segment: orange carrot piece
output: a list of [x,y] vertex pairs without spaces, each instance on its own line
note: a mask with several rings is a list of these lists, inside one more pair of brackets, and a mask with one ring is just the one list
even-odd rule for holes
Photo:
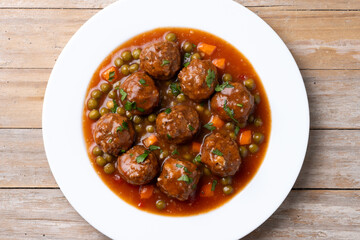
[[118,75],[117,74],[117,69],[113,66],[109,68],[102,73],[102,77],[106,80],[110,82],[112,82],[117,79]]
[[192,151],[198,153],[200,152],[201,147],[201,143],[197,142],[192,142]]
[[210,56],[211,55],[213,54],[216,49],[216,46],[207,44],[205,43],[202,43],[198,44],[198,50],[199,50],[204,53]]
[[211,62],[218,68],[224,70],[225,68],[225,58],[217,58],[219,59],[215,59]]
[[226,123],[217,115],[215,115],[211,118],[210,122],[214,124],[212,125],[219,129]]
[[151,146],[149,145],[154,145],[158,140],[156,136],[157,135],[152,134],[154,135],[151,135],[144,140],[143,139],[143,143],[147,148]]
[[247,145],[251,143],[251,141],[252,135],[251,130],[247,130],[243,132],[242,132],[239,137],[239,144],[242,145]]
[[145,186],[142,186],[140,189],[140,198],[143,199],[147,199],[151,197],[153,193],[154,187],[153,185],[149,185]]
[[201,187],[200,194],[201,197],[210,197],[214,196],[214,191],[211,191],[212,187],[212,183],[207,183],[209,184],[206,184]]

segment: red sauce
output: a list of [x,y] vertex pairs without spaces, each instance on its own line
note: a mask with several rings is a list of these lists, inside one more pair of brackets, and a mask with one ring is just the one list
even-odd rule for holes
[[[137,208],[152,213],[171,216],[183,216],[199,214],[209,211],[221,206],[228,201],[243,189],[255,175],[261,164],[265,156],[269,139],[271,127],[271,116],[269,103],[264,89],[260,79],[249,61],[233,46],[217,36],[199,30],[183,28],[159,28],[140,34],[122,44],[107,56],[95,72],[88,86],[83,113],[83,132],[90,161],[98,175],[110,189],[124,201]],[[261,102],[256,107],[253,116],[262,119],[262,126],[257,127],[250,123],[245,127],[240,130],[240,132],[250,129],[254,132],[262,133],[265,137],[263,142],[259,146],[259,151],[253,154],[249,153],[246,157],[242,158],[242,163],[239,170],[232,179],[232,185],[234,192],[229,195],[223,193],[222,186],[220,178],[213,175],[207,176],[203,175],[197,187],[197,191],[195,196],[188,200],[183,202],[171,198],[162,193],[156,186],[156,179],[151,183],[155,188],[153,195],[148,199],[140,199],[139,188],[142,187],[132,185],[122,180],[117,170],[112,174],[109,175],[104,172],[103,167],[99,166],[95,163],[95,157],[92,153],[93,146],[96,146],[92,133],[96,122],[88,118],[89,111],[86,105],[92,91],[99,88],[101,84],[107,81],[102,78],[102,72],[114,65],[114,60],[125,50],[133,50],[139,48],[143,48],[146,43],[163,40],[167,32],[175,32],[179,45],[187,40],[196,45],[201,42],[213,45],[217,47],[215,52],[210,56],[201,56],[205,59],[225,58],[227,63],[225,70],[218,69],[219,80],[224,73],[230,73],[233,77],[232,81],[243,81],[250,78],[254,80],[256,84],[256,88],[250,92],[261,96]],[[176,97],[167,96],[166,91],[168,90],[170,81],[156,81],[160,91],[161,105],[154,113],[158,113],[160,109],[169,107],[171,102],[176,102]],[[214,180],[217,180],[218,184],[216,185],[213,197],[201,197],[200,192],[201,186]],[[180,160],[184,154],[188,154],[193,158],[198,154],[191,151],[191,143],[177,146]],[[142,144],[142,140],[150,134],[145,132],[145,126],[152,125],[155,127],[155,123],[151,123],[147,120],[143,120],[142,125],[144,129],[137,134],[137,138],[134,144]],[[201,127],[201,132],[196,136],[195,141],[201,142],[208,131]],[[155,204],[158,198],[166,202],[166,208],[161,210],[157,209]],[[201,126],[205,125],[210,120],[211,116],[200,113]],[[110,99],[104,94],[100,100],[100,107],[106,107],[106,102]],[[169,145],[162,142],[161,149],[166,149],[171,153],[174,149]],[[119,77],[112,84],[118,81],[121,82],[128,77],[118,73]],[[195,106],[195,103],[187,99],[183,104]],[[226,133],[231,132],[224,127],[218,131]],[[209,104],[209,100],[203,106],[210,111]],[[161,151],[158,150],[154,153],[159,157]],[[133,63],[139,63],[139,60],[133,60]],[[115,168],[117,165],[115,161]]]

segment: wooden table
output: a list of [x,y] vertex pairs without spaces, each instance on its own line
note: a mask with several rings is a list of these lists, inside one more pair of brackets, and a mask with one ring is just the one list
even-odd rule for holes
[[[311,120],[310,140],[307,155],[300,175],[293,189],[285,201],[272,217],[245,239],[360,239],[360,0],[237,0],[266,21],[283,39],[296,59],[304,79],[310,104]],[[41,127],[41,115],[44,92],[52,68],[59,54],[69,39],[84,22],[114,0],[0,0],[0,239],[107,239],[78,215],[61,193],[50,171],[44,151]]]

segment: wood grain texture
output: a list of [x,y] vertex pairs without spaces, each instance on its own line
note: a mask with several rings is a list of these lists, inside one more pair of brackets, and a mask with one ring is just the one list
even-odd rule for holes
[[[297,1],[291,0],[292,1],[286,0],[234,0],[237,2],[245,6],[250,7],[274,7],[288,10],[289,9],[294,10],[292,9],[298,10],[302,9],[307,10],[356,10],[360,9],[360,2],[357,0],[327,0],[329,1],[322,0],[318,1],[308,0]],[[0,3],[0,8],[103,8],[116,1],[117,0],[101,0],[103,1],[95,0],[43,0],[16,0],[18,1],[10,0],[2,0]]]
[[[360,188],[360,178],[358,173],[360,172],[359,158],[360,154],[360,130],[352,131],[345,130],[341,131],[333,130],[312,130],[310,134],[309,148],[305,160],[304,165],[295,186],[297,188]],[[29,187],[57,187],[56,183],[49,169],[44,150],[42,139],[42,134],[40,129],[0,129],[0,155],[2,155],[0,169],[0,187],[14,188]]]
[[[311,128],[360,128],[360,113],[358,105],[360,101],[360,70],[303,70],[302,73],[307,90],[310,108],[311,122]],[[41,128],[41,117],[43,98],[47,81],[51,71],[50,69],[0,69],[0,107],[0,111],[7,114],[0,114],[0,128]]]
[[[360,69],[360,11],[286,11],[260,7],[249,8],[261,17],[277,32],[287,45],[294,56],[301,69]],[[100,10],[89,9],[0,9],[0,51],[0,68],[52,68],[58,56],[69,39],[84,22]]]
[[[359,211],[360,191],[292,191],[283,204],[268,221],[244,239],[248,240],[257,239],[263,240],[276,239],[300,239],[304,240],[321,239],[328,239],[347,240],[360,238],[360,224]],[[0,239],[6,240],[15,239],[108,239],[89,225],[78,215],[58,189],[42,189],[16,190],[0,189]]]

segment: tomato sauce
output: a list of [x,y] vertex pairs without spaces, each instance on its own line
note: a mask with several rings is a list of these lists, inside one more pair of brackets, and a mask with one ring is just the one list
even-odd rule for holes
[[[98,175],[109,188],[124,201],[138,209],[157,214],[171,216],[187,216],[207,212],[223,205],[243,189],[256,174],[265,156],[271,131],[271,116],[269,103],[264,89],[260,79],[249,61],[234,47],[222,39],[209,33],[194,29],[180,28],[159,28],[137,35],[119,46],[105,58],[94,74],[89,84],[86,95],[83,113],[83,132],[90,161]],[[139,193],[142,187],[129,184],[121,178],[117,169],[111,174],[106,174],[101,166],[97,166],[92,150],[96,145],[92,133],[96,121],[91,120],[88,116],[89,112],[86,105],[91,96],[92,91],[99,88],[101,84],[108,81],[103,79],[102,74],[105,70],[114,65],[114,61],[125,50],[143,49],[146,44],[162,40],[168,32],[175,33],[180,46],[185,40],[197,45],[202,42],[216,46],[215,52],[210,56],[202,54],[202,59],[226,58],[226,66],[224,70],[218,69],[219,82],[224,73],[232,74],[232,81],[243,81],[247,79],[253,79],[257,87],[250,93],[260,95],[261,101],[256,105],[253,116],[262,120],[262,126],[255,126],[252,122],[240,129],[240,133],[247,130],[264,134],[264,140],[259,146],[259,151],[255,153],[248,152],[247,156],[242,158],[242,163],[239,170],[232,179],[233,194],[228,195],[224,193],[220,178],[216,176],[203,174],[198,184],[196,194],[187,201],[182,202],[167,196],[156,187],[156,177],[151,183],[154,187],[154,191],[149,199],[141,199]],[[154,113],[158,113],[165,108],[178,104],[175,96],[168,95],[169,85],[175,79],[168,81],[155,81],[160,92],[160,102],[159,107],[155,109]],[[177,154],[172,156],[184,161],[184,155],[192,161],[198,153],[193,153],[190,142],[186,144],[176,146]],[[155,127],[155,123],[147,120],[145,115],[140,125],[143,129],[138,132],[134,145],[142,144],[142,140],[149,136],[145,128],[150,125]],[[209,122],[212,115],[209,100],[203,102],[204,112],[199,113],[201,126]],[[205,184],[211,183],[215,180],[217,181],[212,198],[200,196],[201,187]],[[193,141],[202,142],[204,137],[211,132],[202,127],[200,131]],[[171,154],[175,147],[162,141],[158,144],[163,151],[167,150]],[[127,78],[119,70],[117,79],[110,83],[116,86]],[[106,102],[110,99],[104,94],[100,99],[99,109],[106,106]],[[158,199],[165,201],[166,207],[160,211],[155,205]],[[188,100],[180,104],[190,105],[195,107],[198,103]],[[159,158],[160,150],[154,151],[161,164],[164,160]],[[223,127],[219,131],[229,135],[229,130]],[[134,60],[130,63],[139,63],[139,60]],[[117,166],[115,157],[113,165]],[[181,51],[183,57],[185,52]],[[121,103],[117,101],[121,108]],[[198,167],[203,169],[202,165]]]

